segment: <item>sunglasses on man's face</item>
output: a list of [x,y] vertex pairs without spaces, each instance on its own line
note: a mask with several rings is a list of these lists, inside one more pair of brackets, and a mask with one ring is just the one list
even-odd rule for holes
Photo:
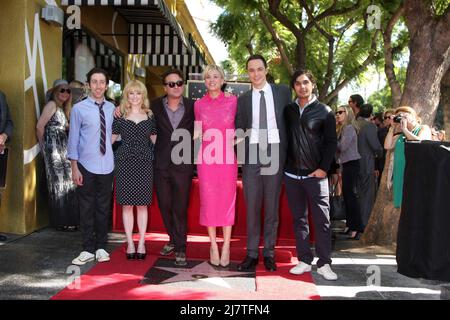
[[71,89],[69,88],[61,88],[59,91],[59,93],[66,93],[70,94],[71,93]]
[[165,85],[171,87],[169,88],[174,88],[175,86],[179,87],[183,86],[184,82],[180,80],[181,81],[173,82],[169,82],[165,83]]
[[342,111],[338,111],[334,114],[338,115],[343,114],[345,111],[340,110]]

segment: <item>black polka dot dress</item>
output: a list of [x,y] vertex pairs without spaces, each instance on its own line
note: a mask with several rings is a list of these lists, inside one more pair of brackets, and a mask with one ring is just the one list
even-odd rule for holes
[[113,124],[113,134],[121,134],[121,144],[115,153],[116,196],[116,201],[121,205],[128,205],[143,206],[150,205],[152,200],[153,176],[153,160],[154,156],[153,152],[154,148],[153,144],[150,139],[150,135],[156,134],[156,129],[154,115],[138,123],[124,118],[114,119]]

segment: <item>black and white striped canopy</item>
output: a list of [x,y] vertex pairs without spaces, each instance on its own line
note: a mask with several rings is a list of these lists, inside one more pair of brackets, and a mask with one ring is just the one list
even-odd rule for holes
[[95,61],[95,65],[108,71],[112,78],[116,82],[120,82],[120,76],[123,66],[123,57],[118,53],[112,50],[112,49],[83,30],[74,30],[72,36],[66,38],[64,45],[64,57],[74,57],[76,48],[79,43],[85,44],[92,52]]
[[129,24],[129,53],[134,54],[144,54],[161,55],[168,54],[183,55],[187,54],[192,50],[191,46],[185,45],[181,38],[177,36],[169,25],[157,24]]
[[138,6],[157,5],[161,0],[62,0],[61,2],[63,6],[75,5],[82,6],[108,6],[106,5],[113,6]]
[[190,50],[186,35],[169,9],[163,0],[62,0],[62,5],[65,6],[71,5],[86,6],[113,6],[117,7],[117,11],[130,23],[141,23],[152,24],[156,26],[164,26],[172,30],[169,33],[165,27],[164,31],[172,37],[176,35],[186,47]]
[[[186,35],[171,12],[163,0],[62,0],[62,6],[74,5],[83,6],[115,6],[117,11],[129,22],[129,54],[145,54],[145,66],[169,66],[178,68],[184,72],[187,80],[189,73],[201,73],[206,60],[191,37]],[[92,42],[89,37],[82,34],[82,41]],[[98,49],[93,52],[101,52]]]

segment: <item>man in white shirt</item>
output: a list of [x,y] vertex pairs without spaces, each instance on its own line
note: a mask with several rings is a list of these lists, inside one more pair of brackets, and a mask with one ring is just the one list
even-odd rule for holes
[[[263,56],[253,55],[247,59],[247,70],[252,86],[252,90],[248,91],[238,99],[238,108],[235,122],[238,138],[245,138],[242,146],[238,146],[238,160],[243,164],[243,183],[247,214],[247,255],[244,261],[238,265],[238,270],[249,271],[254,270],[258,263],[262,208],[264,207],[264,248],[263,252],[265,268],[269,271],[276,271],[274,252],[277,235],[279,212],[279,201],[284,164],[286,156],[286,135],[284,126],[283,111],[285,106],[291,102],[291,92],[287,86],[270,84],[267,81],[267,64]],[[245,149],[244,159],[239,151]]]

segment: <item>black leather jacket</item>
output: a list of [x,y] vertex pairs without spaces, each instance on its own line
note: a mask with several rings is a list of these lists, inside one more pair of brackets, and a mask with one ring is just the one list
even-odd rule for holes
[[327,172],[329,169],[335,155],[337,143],[335,118],[334,114],[330,108],[317,100],[304,108],[301,118],[298,104],[294,102],[285,107],[284,112],[288,142],[287,159],[285,171],[294,175],[305,176],[319,168]]

